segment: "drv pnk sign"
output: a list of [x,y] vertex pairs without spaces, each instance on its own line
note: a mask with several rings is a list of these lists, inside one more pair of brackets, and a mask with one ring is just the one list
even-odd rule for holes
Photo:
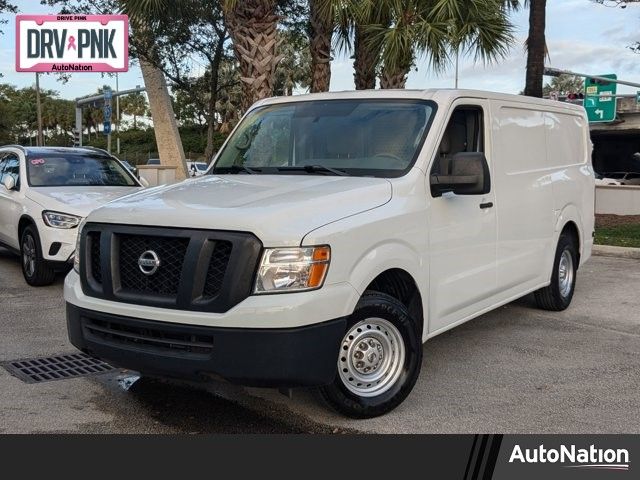
[[123,15],[19,15],[16,18],[16,70],[20,72],[124,72],[128,70],[128,17]]

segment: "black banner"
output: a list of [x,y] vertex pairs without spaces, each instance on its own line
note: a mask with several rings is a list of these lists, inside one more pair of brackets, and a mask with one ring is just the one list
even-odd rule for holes
[[0,457],[5,478],[34,478],[37,474],[47,478],[97,477],[102,478],[183,478],[196,475],[200,478],[233,478],[251,475],[259,477],[292,476],[303,478],[378,478],[392,480],[410,475],[414,478],[463,480],[552,479],[624,479],[638,478],[633,462],[640,449],[640,436],[626,435],[597,436],[579,435],[495,435],[353,436],[349,435],[229,436],[104,436],[32,435],[32,436],[0,436]]

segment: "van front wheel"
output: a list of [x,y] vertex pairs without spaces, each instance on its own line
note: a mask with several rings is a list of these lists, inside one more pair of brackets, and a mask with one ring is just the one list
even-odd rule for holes
[[349,320],[348,327],[341,343],[337,361],[337,374],[333,383],[320,389],[321,396],[337,411],[352,418],[371,418],[388,412],[400,404],[413,389],[421,368],[422,348],[420,334],[406,307],[394,297],[378,292],[366,291]]
[[536,302],[539,308],[552,311],[561,311],[566,309],[570,305],[573,295],[575,287],[578,264],[578,254],[576,242],[572,236],[564,232],[559,238],[550,285],[535,292],[535,296]]

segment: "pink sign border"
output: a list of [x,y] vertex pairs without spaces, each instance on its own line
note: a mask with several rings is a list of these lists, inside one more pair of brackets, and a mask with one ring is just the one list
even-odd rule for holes
[[[71,14],[66,14],[62,15],[16,15],[16,28],[15,39],[16,43],[15,66],[17,72],[36,72],[59,73],[51,69],[54,63],[39,63],[29,68],[20,68],[20,34],[21,22],[26,21],[34,21],[39,24],[46,22],[99,22],[103,25],[113,21],[124,21],[125,31],[126,32],[124,45],[125,51],[125,58],[124,67],[120,68],[116,68],[104,63],[97,62],[91,63],[72,63],[58,62],[54,64],[66,66],[73,65],[91,66],[92,70],[61,70],[61,72],[76,73],[114,73],[127,72],[129,69],[129,24],[127,15],[93,15]],[[58,20],[59,16],[69,17],[82,16],[84,20],[75,20],[71,19]]]

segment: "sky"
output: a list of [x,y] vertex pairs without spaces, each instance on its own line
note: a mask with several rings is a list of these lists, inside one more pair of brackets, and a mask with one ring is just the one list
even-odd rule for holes
[[[623,9],[602,6],[593,3],[589,0],[547,0],[547,41],[550,59],[546,61],[548,66],[582,73],[597,74],[617,73],[619,79],[640,83],[640,55],[630,51],[628,46],[640,40],[640,5],[633,5]],[[523,50],[528,28],[528,10],[512,14],[515,29],[516,43],[505,58],[489,66],[474,62],[472,58],[462,58],[460,63],[459,88],[469,88],[518,94],[524,87],[526,54]],[[0,26],[4,33],[0,38],[0,73],[4,74],[0,82],[26,87],[34,84],[35,78],[33,73],[19,73],[15,71],[15,15],[0,15],[10,23]],[[62,84],[52,75],[42,75],[41,88],[59,91],[62,97],[70,99],[91,94],[104,85],[111,85],[115,91],[115,78],[93,73],[74,73],[68,84]],[[424,61],[418,60],[416,70],[410,73],[406,88],[450,88],[454,86],[454,67],[439,75],[432,74]],[[336,57],[332,63],[331,91],[350,90],[354,88],[352,60],[344,55]],[[16,0],[21,14],[54,14],[56,10],[40,5],[39,0]],[[119,74],[119,85],[121,90],[144,84],[139,68],[133,65],[128,72]],[[619,93],[635,93],[637,89],[632,87],[619,86]],[[195,62],[196,71],[203,68]]]

